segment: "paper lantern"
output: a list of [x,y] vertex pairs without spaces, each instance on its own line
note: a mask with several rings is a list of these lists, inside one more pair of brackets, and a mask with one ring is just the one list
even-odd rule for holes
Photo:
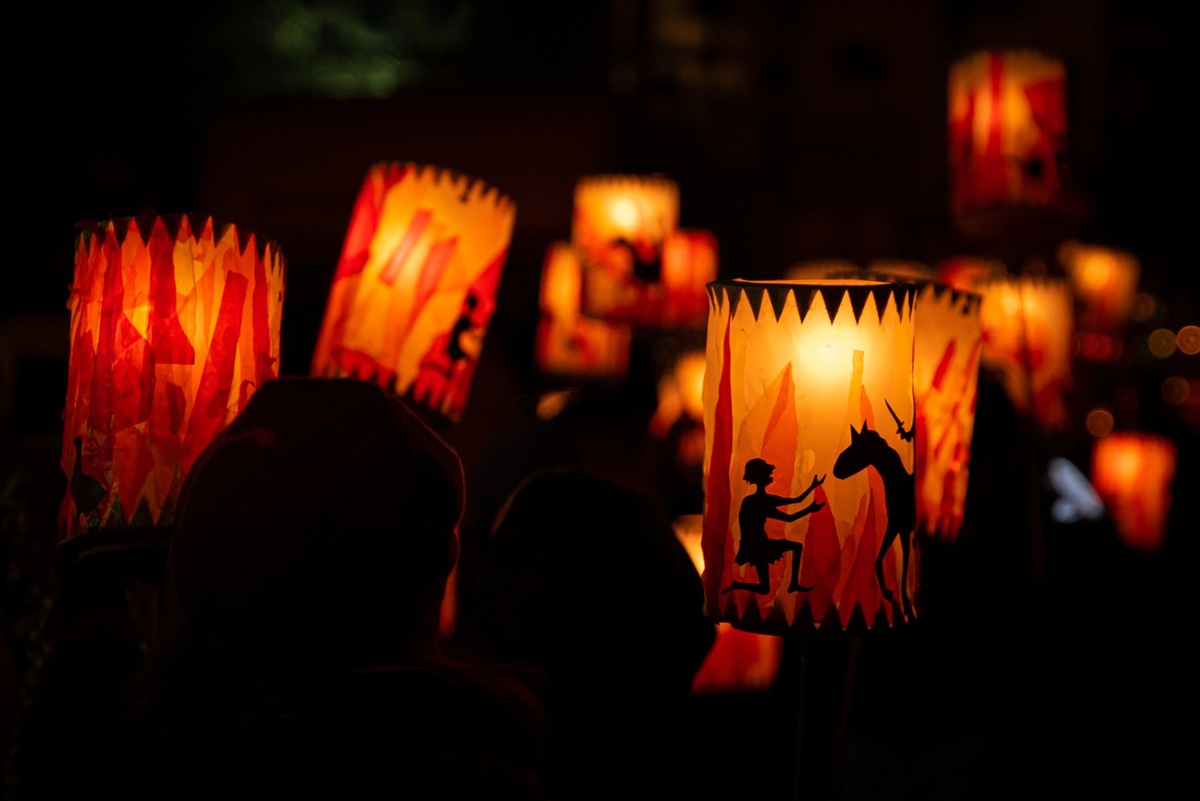
[[[692,693],[699,694],[738,692],[760,692],[769,690],[778,676],[782,659],[782,639],[777,636],[739,630],[725,622],[718,622],[713,646],[693,678]],[[674,526],[677,537],[684,546],[700,574],[705,571],[701,544],[703,524],[703,515],[683,515],[675,521]]]
[[978,294],[960,291],[939,282],[927,281],[918,284],[914,349],[914,393],[917,411],[916,426],[917,523],[919,531],[936,539],[955,541],[962,524],[968,483],[982,347],[981,298]]
[[433,166],[389,162],[372,165],[358,196],[333,280],[311,365],[312,375],[372,380],[444,421],[460,421],[491,318],[513,228],[515,207],[509,198],[481,181]]
[[74,279],[70,290],[71,336],[61,464],[70,481],[60,510],[59,542],[99,532],[167,526],[172,523],[180,486],[200,452],[241,410],[259,386],[278,375],[285,260],[273,242],[260,243],[252,233],[199,216],[159,216],[109,220],[85,226],[76,241]]
[[1092,483],[1097,493],[1105,504],[1123,543],[1133,549],[1146,552],[1157,552],[1163,547],[1171,500],[1171,488],[1175,472],[1177,454],[1175,445],[1166,437],[1134,432],[1118,432],[1097,439],[1093,445],[1092,460]]
[[535,341],[535,360],[539,369],[544,373],[584,377],[619,377],[627,373],[632,333],[628,326],[585,317],[581,314],[582,266],[578,252],[568,243],[558,242],[549,247],[544,261],[539,294],[539,319]]
[[968,255],[960,255],[947,258],[940,263],[935,272],[935,279],[959,291],[974,291],[983,283],[1004,277],[1008,273],[1003,261]]
[[918,611],[919,555],[912,546],[916,516],[913,369],[915,291],[911,285],[861,280],[794,282],[728,280],[711,283],[705,383],[705,485],[703,545],[706,607],[711,617],[745,630],[774,635],[809,626],[870,627],[913,620]]
[[571,242],[582,254],[585,267],[583,310],[588,315],[621,322],[654,321],[663,307],[662,282],[664,246],[669,236],[678,229],[679,191],[675,182],[661,175],[598,175],[581,178],[576,184],[572,222]]
[[1068,422],[1065,392],[1072,386],[1071,363],[1071,340],[1073,328],[1072,296],[1065,280],[1048,276],[1023,275],[999,277],[979,282],[977,291],[982,297],[980,313],[983,336],[982,364],[998,371],[1008,399],[1019,412],[1031,415],[1048,429],[1062,429]]
[[647,322],[664,327],[692,326],[703,327],[707,321],[708,305],[706,285],[718,277],[718,251],[717,240],[711,232],[703,230],[681,229],[669,234],[664,242],[661,277],[662,307],[656,315],[652,309]]
[[1076,299],[1077,326],[1081,331],[1116,334],[1127,320],[1133,305],[1140,275],[1140,264],[1132,254],[1116,248],[1087,244],[1073,240],[1062,243],[1058,250],[1058,259],[1066,272]]
[[1059,60],[1029,49],[979,51],[955,62],[950,70],[948,89],[948,128],[949,162],[952,183],[950,193],[952,213],[958,214],[1000,206],[1053,207],[1063,199],[1067,129],[1065,68]]

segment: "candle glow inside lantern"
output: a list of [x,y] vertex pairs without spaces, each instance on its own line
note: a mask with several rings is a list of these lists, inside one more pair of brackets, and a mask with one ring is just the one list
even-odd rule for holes
[[368,379],[452,423],[461,419],[495,303],[514,223],[515,206],[510,199],[482,181],[435,167],[410,163],[385,162],[372,165],[358,196],[333,280],[311,367],[311,375]]
[[538,368],[544,373],[589,377],[618,377],[627,373],[632,334],[628,326],[587,317],[581,314],[582,265],[578,252],[568,243],[556,242],[548,248],[543,265],[539,296],[539,319],[535,341],[535,358]]
[[1092,460],[1092,484],[1105,505],[1123,543],[1133,549],[1146,552],[1157,552],[1163,547],[1167,520],[1171,502],[1171,487],[1174,478],[1177,454],[1175,445],[1165,437],[1135,432],[1117,432],[1097,439],[1093,445]]
[[1031,415],[1048,429],[1062,429],[1068,422],[1065,394],[1072,385],[1071,362],[1071,343],[1073,327],[1073,299],[1066,281],[1057,278],[1033,275],[996,277],[979,283],[976,288],[982,299],[980,313],[983,336],[982,364],[998,370],[1007,396],[1018,412]]
[[1009,204],[1043,207],[1056,205],[1063,196],[1067,129],[1065,68],[1060,61],[1030,49],[980,51],[958,60],[951,68],[948,85],[948,132],[952,211],[956,213]]
[[916,617],[920,551],[912,547],[916,521],[913,366],[915,292],[912,285],[865,280],[751,281],[732,279],[710,283],[710,312],[707,336],[704,406],[706,444],[703,548],[706,607],[710,618],[749,631],[778,635],[797,628],[895,625]]
[[201,451],[238,414],[259,386],[278,376],[285,262],[274,242],[259,243],[254,234],[196,216],[179,215],[114,219],[84,226],[76,241],[75,269],[68,307],[71,313],[69,366],[61,464],[70,481],[59,517],[59,543],[95,532],[170,526],[181,485]]
[[1078,328],[1083,331],[1112,334],[1118,332],[1128,318],[1133,305],[1140,275],[1140,264],[1133,255],[1120,249],[1088,244],[1071,240],[1060,245],[1057,256],[1067,274],[1077,302]]

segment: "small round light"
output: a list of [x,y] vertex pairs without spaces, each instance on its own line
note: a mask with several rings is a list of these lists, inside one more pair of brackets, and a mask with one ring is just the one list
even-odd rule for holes
[[1189,397],[1191,389],[1188,381],[1180,376],[1170,376],[1163,381],[1161,387],[1161,396],[1164,401],[1171,405],[1180,405],[1187,401]]
[[1162,358],[1167,358],[1176,350],[1176,334],[1169,329],[1163,328],[1159,328],[1152,332],[1148,337],[1147,344],[1150,351],[1153,355]]
[[1108,435],[1113,430],[1114,420],[1113,415],[1108,411],[1104,409],[1094,409],[1086,416],[1086,426],[1089,433],[1097,437],[1102,437]]
[[1179,331],[1176,338],[1177,345],[1180,351],[1187,355],[1195,355],[1200,352],[1200,326],[1192,325],[1188,325],[1182,327]]

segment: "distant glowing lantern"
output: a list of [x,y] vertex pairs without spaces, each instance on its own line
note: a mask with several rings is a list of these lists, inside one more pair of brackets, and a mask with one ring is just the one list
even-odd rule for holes
[[581,315],[582,265],[578,253],[570,244],[559,242],[549,246],[543,265],[539,298],[539,319],[535,342],[535,354],[537,367],[544,373],[585,377],[618,377],[627,373],[631,343],[631,330],[627,325],[589,318]]
[[991,279],[978,283],[977,290],[981,297],[981,322],[983,333],[982,363],[999,371],[1008,399],[1018,411],[1034,416],[1045,428],[1060,429],[1067,424],[1066,393],[1072,384],[1070,351],[1073,326],[1072,296],[1065,281],[1054,277],[1024,275]]
[[329,295],[311,366],[312,375],[351,377],[372,380],[440,418],[454,423],[461,419],[492,314],[514,224],[515,207],[509,198],[479,180],[431,166],[393,162],[372,165],[357,198]]
[[664,248],[668,238],[678,228],[679,190],[675,182],[661,175],[598,175],[579,179],[575,189],[571,242],[582,254],[585,267],[583,310],[589,315],[622,322],[653,320],[662,307],[662,277]]
[[935,276],[933,268],[921,262],[899,259],[881,259],[870,262],[865,272],[891,276],[894,280],[908,280],[920,282],[933,280]]
[[113,219],[84,226],[76,242],[74,279],[70,291],[71,336],[61,464],[69,479],[59,518],[59,543],[101,532],[150,529],[172,525],[180,487],[200,452],[241,410],[260,385],[278,376],[285,262],[274,242],[259,243],[254,234],[205,218],[181,215]]
[[1073,240],[1064,243],[1059,247],[1058,258],[1066,272],[1077,301],[1078,328],[1083,331],[1115,334],[1128,318],[1133,306],[1140,274],[1140,264],[1132,254],[1115,248],[1087,244]]
[[966,255],[960,255],[947,258],[939,264],[935,272],[935,279],[959,291],[975,291],[977,287],[986,282],[1003,277],[1008,273],[1005,264],[999,260]]
[[1166,523],[1169,514],[1177,454],[1175,445],[1166,437],[1133,432],[1118,432],[1099,438],[1094,443],[1092,457],[1092,483],[1114,522],[1120,539],[1130,548],[1150,552],[1161,550],[1164,543]]
[[907,284],[859,280],[815,280],[803,283],[730,279],[711,283],[705,385],[706,450],[703,549],[706,606],[711,617],[743,630],[775,635],[806,627],[871,627],[913,621],[918,611],[919,551],[912,547],[916,523],[913,366],[915,289]]
[[658,386],[658,404],[650,422],[650,434],[657,438],[665,437],[668,431],[681,419],[691,420],[700,425],[703,420],[703,392],[706,355],[703,350],[690,350],[681,354],[670,369],[660,378]]
[[1067,128],[1065,68],[1060,61],[1030,49],[981,51],[960,59],[951,68],[948,85],[948,133],[952,212],[957,214],[1004,205],[1051,207],[1063,198]]
[[[692,692],[696,694],[711,694],[727,692],[760,692],[769,690],[778,676],[782,659],[782,639],[777,636],[739,630],[725,622],[719,622],[716,629],[717,635],[712,647],[693,679]],[[704,567],[701,542],[703,522],[703,515],[683,515],[675,521],[674,526],[677,536],[691,557],[699,573],[703,575]]]
[[702,327],[706,324],[708,308],[707,284],[718,277],[718,251],[716,238],[711,232],[702,230],[680,229],[669,234],[664,243],[661,274],[662,309],[649,321],[664,327],[687,326]]

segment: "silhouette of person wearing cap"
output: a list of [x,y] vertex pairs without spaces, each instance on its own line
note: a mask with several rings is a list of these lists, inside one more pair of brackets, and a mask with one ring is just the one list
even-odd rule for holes
[[784,538],[769,538],[764,526],[768,519],[791,522],[818,510],[823,506],[824,502],[814,502],[795,512],[782,512],[781,507],[803,502],[826,478],[814,476],[807,489],[798,496],[790,498],[767,493],[766,488],[772,481],[775,466],[760,458],[751,458],[745,465],[743,479],[756,486],[756,490],[742,499],[738,515],[741,537],[735,560],[738,565],[750,564],[755,567],[759,580],[755,582],[733,581],[724,591],[745,590],[761,594],[770,592],[769,565],[777,561],[790,551],[792,555],[792,575],[788,588],[790,592],[807,591],[813,589],[799,584],[800,561],[804,544]]

